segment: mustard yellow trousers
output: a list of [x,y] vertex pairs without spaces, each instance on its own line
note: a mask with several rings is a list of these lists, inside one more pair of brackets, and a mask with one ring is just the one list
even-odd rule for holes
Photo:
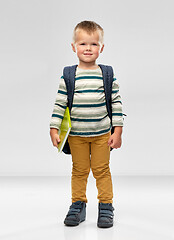
[[87,180],[91,168],[94,178],[96,179],[96,184],[98,191],[98,196],[99,202],[106,203],[113,203],[113,191],[111,175],[109,166],[110,154],[110,147],[108,146],[108,142],[111,132],[100,136],[93,137],[89,137],[69,136],[68,139],[71,151],[73,167],[72,168],[71,188],[72,190],[72,202],[81,201],[87,202],[86,192]]

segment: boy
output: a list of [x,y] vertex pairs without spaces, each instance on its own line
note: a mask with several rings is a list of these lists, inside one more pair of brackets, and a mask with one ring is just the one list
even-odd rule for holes
[[[113,78],[112,91],[112,125],[114,128],[114,132],[111,136],[111,121],[108,115],[105,98],[102,73],[100,68],[95,62],[104,49],[103,38],[103,30],[101,26],[92,21],[84,21],[76,25],[74,31],[72,49],[77,55],[79,62],[76,71],[75,86],[73,102],[71,113],[72,128],[68,138],[71,152],[73,165],[72,172],[72,203],[64,222],[68,226],[76,226],[86,219],[86,202],[87,204],[86,191],[87,179],[91,168],[96,181],[96,185],[98,190],[99,208],[97,227],[109,228],[113,226],[113,213],[114,209],[112,205],[113,193],[111,175],[109,166],[110,152],[110,147],[115,148],[121,148],[121,139],[123,123],[123,119],[121,98],[119,94],[119,86],[115,77]],[[57,147],[60,141],[58,132],[65,109],[67,105],[67,92],[65,83],[63,77],[61,77],[58,91],[50,125],[50,134],[53,145]]]

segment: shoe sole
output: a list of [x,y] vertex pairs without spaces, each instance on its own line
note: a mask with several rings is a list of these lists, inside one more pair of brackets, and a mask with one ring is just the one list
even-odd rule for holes
[[97,226],[100,228],[108,228],[113,227],[113,224],[99,224],[98,222]]
[[73,226],[71,227],[76,226],[77,226],[82,222],[86,220],[84,219],[83,219],[79,222],[67,221],[65,222],[64,220],[64,224],[67,226]]

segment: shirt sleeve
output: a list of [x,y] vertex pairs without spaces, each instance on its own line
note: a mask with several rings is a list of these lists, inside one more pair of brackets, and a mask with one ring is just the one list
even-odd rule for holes
[[53,128],[60,129],[60,127],[67,105],[68,100],[67,99],[67,91],[65,82],[62,75],[62,78],[61,76],[60,81],[58,91],[57,93],[55,102],[52,115],[51,118],[50,124],[50,128]]
[[118,81],[115,76],[114,74],[112,89],[112,124],[113,128],[115,126],[123,126],[123,120],[122,103],[121,98],[119,90],[119,85]]

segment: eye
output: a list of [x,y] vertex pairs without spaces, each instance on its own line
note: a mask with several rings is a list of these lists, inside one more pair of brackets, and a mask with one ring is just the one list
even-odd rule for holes
[[85,45],[85,43],[81,43],[80,45]]
[[98,46],[96,45],[98,44],[94,43],[91,45]]

